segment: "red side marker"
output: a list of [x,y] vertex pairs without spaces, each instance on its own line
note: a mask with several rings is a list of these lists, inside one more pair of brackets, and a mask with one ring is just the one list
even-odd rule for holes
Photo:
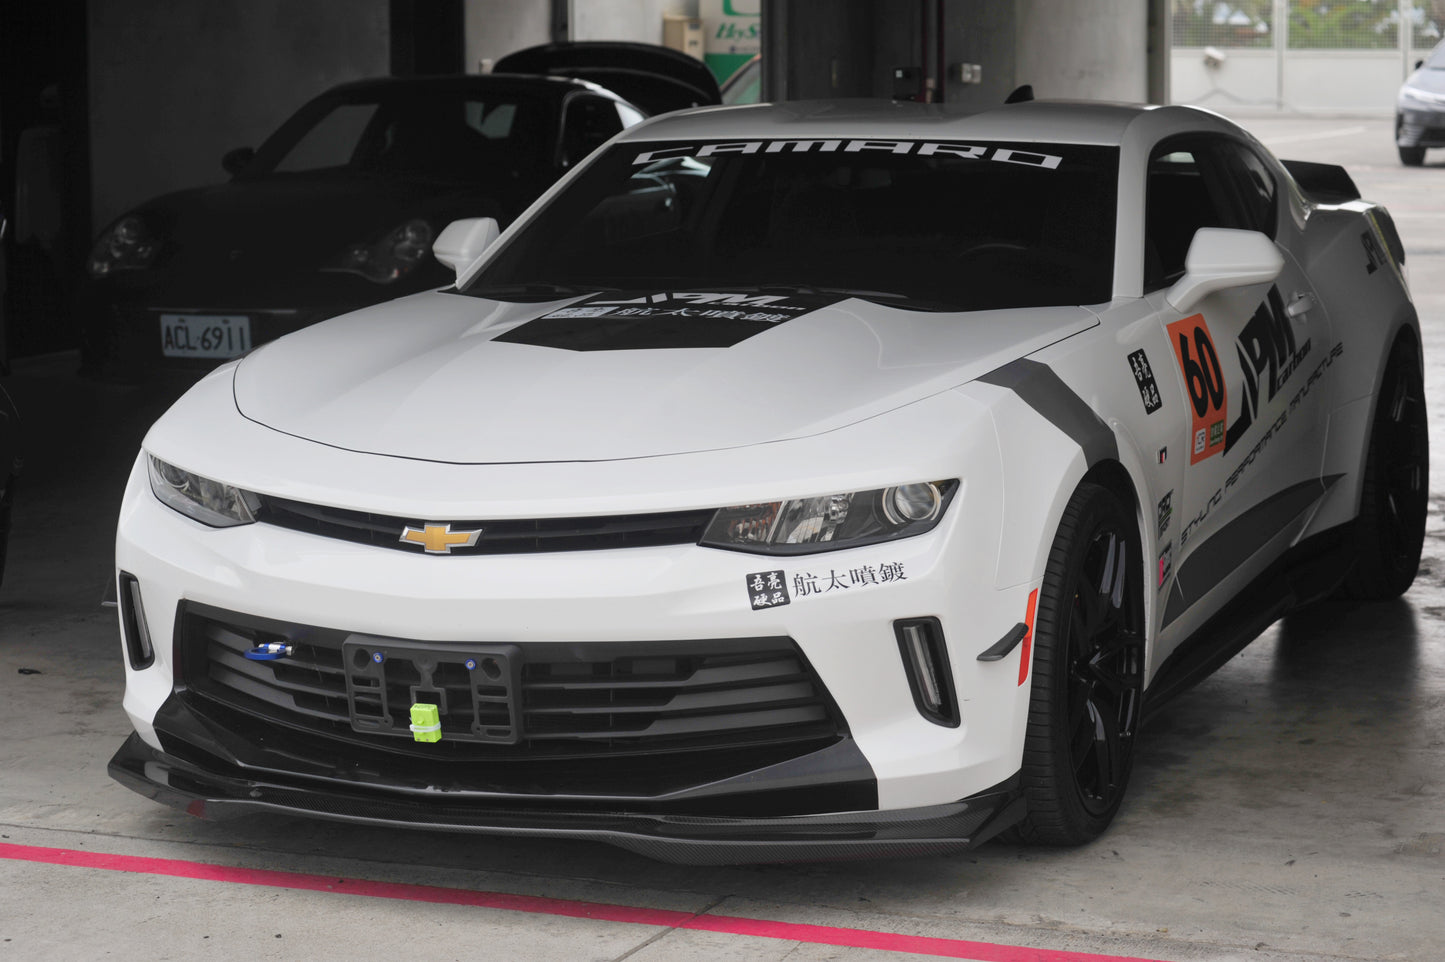
[[457,905],[744,936],[812,944],[871,949],[986,962],[1158,962],[1139,958],[1009,946],[982,942],[684,912],[403,883],[391,883],[271,870],[241,868],[180,860],[130,856],[0,843],[0,859],[93,869],[438,904]]
[[1027,680],[1030,672],[1032,639],[1034,631],[1034,626],[1038,593],[1038,589],[1034,589],[1030,594],[1028,599],[1025,622],[1026,632],[1022,643],[1018,685],[1022,686]]

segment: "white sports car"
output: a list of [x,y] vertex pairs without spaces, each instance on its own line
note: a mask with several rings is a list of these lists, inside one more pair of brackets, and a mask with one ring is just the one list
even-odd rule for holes
[[1419,332],[1394,223],[1335,166],[1280,163],[1239,127],[1200,109],[1022,102],[968,115],[926,105],[856,102],[702,109],[633,126],[567,176],[500,237],[489,219],[455,223],[437,240],[436,255],[457,270],[456,286],[368,308],[267,344],[204,378],[150,430],[125,492],[115,552],[132,735],[111,761],[111,774],[140,793],[209,818],[280,811],[369,824],[602,840],[665,859],[700,862],[901,854],[972,846],[1008,829],[1021,840],[1076,844],[1097,837],[1121,806],[1141,723],[1161,700],[1219,665],[1287,609],[1335,591],[1364,599],[1394,598],[1412,583],[1422,545],[1428,462]]

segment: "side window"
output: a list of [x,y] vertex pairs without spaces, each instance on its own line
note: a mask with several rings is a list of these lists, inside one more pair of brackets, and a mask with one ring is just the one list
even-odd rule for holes
[[589,96],[580,96],[569,101],[563,118],[562,163],[566,168],[572,166],[623,128],[621,117],[611,100]]
[[1160,144],[1151,157],[1147,172],[1144,288],[1146,292],[1161,289],[1177,281],[1184,273],[1186,255],[1196,231],[1203,227],[1242,227],[1237,201],[1226,185],[1214,145],[1195,140]]
[[346,166],[351,162],[361,140],[378,109],[376,104],[341,104],[329,112],[304,135],[277,164],[275,170],[284,172],[305,171]]
[[1246,227],[1260,231],[1273,238],[1275,234],[1277,225],[1276,202],[1277,191],[1274,175],[1262,159],[1253,151],[1241,144],[1230,143],[1224,148],[1223,153],[1230,177],[1239,196]]

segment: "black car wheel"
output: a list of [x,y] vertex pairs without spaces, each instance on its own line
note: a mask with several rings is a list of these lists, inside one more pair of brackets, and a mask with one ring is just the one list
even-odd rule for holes
[[1120,805],[1131,771],[1141,709],[1144,656],[1143,639],[1143,572],[1133,516],[1110,490],[1086,481],[1072,495],[1052,545],[1038,601],[1031,699],[1022,770],[1028,814],[1013,834],[1019,840],[1051,844],[1080,844],[1093,840],[1108,826]]
[[1397,146],[1399,157],[1402,164],[1408,166],[1422,166],[1425,157],[1426,148],[1420,147],[1415,147]]
[[1403,336],[1395,342],[1382,380],[1366,454],[1359,515],[1355,524],[1357,560],[1339,593],[1346,597],[1365,600],[1385,600],[1397,597],[1409,588],[1416,574],[1421,555],[1428,502],[1428,428],[1422,375],[1414,343]]

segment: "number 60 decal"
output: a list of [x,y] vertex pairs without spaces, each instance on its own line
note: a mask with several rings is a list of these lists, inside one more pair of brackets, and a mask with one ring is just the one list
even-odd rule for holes
[[1167,330],[1183,378],[1191,409],[1192,424],[1189,442],[1190,463],[1194,464],[1224,450],[1227,407],[1227,391],[1222,367],[1206,322],[1201,313],[1168,325]]

